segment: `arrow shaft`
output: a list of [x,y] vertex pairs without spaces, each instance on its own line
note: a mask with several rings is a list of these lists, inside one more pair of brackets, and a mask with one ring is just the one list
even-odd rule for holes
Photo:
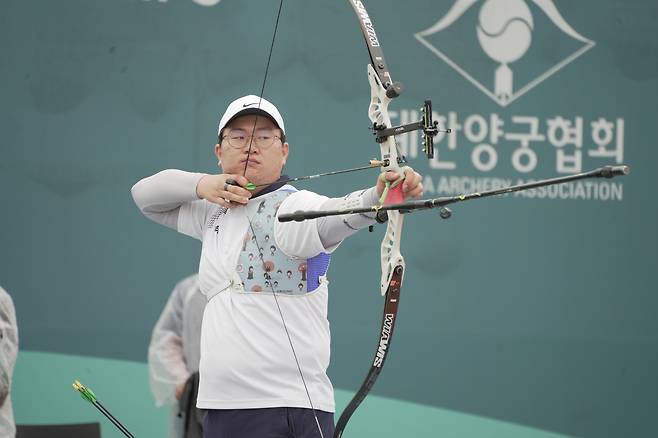
[[[298,177],[286,179],[276,182],[281,183],[286,183],[298,181],[307,180],[328,176],[343,174],[353,172],[374,168],[381,167],[386,165],[383,161],[375,160],[370,160],[369,165],[352,168],[328,172]],[[268,183],[252,186],[252,189],[269,185],[273,183]]]

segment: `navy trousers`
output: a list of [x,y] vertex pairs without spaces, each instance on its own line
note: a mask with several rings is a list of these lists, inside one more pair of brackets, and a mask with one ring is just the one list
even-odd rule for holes
[[[321,438],[312,410],[304,408],[262,408],[260,409],[244,409],[208,410],[204,422],[204,438]],[[334,431],[334,424],[333,413],[315,410],[324,438],[331,438]]]

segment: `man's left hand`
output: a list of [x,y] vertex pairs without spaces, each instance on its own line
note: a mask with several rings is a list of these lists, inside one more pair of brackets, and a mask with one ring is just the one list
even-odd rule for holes
[[[401,169],[404,173],[405,180],[402,183],[402,191],[405,198],[419,198],[423,193],[423,186],[421,180],[422,178],[420,174],[416,172],[410,167],[405,167]],[[384,174],[383,178],[392,183],[396,181],[401,175],[395,171],[389,171]],[[381,195],[385,187],[385,182],[378,176],[376,188],[378,194]]]

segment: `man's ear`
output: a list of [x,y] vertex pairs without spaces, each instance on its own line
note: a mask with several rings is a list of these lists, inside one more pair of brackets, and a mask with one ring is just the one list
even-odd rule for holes
[[289,146],[288,142],[285,142],[282,146],[282,152],[283,156],[282,159],[282,166],[284,166],[286,162],[288,156],[289,150]]

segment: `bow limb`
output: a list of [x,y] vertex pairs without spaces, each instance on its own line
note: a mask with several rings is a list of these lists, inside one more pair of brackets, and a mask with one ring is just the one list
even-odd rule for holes
[[[374,385],[382,369],[390,347],[396,321],[405,263],[400,251],[400,242],[404,216],[397,211],[389,211],[387,227],[380,249],[381,267],[380,292],[386,297],[378,344],[370,370],[358,391],[342,413],[337,423],[334,435],[335,438],[341,437],[350,418]],[[391,100],[399,95],[402,90],[401,84],[393,82],[385,62],[381,48],[372,23],[362,1],[349,0],[358,18],[369,51],[371,63],[366,67],[371,91],[371,98],[368,110],[368,115],[376,131],[392,127],[388,107]],[[390,135],[380,142],[381,161],[387,164],[381,168],[381,172],[394,171],[402,176],[401,164],[405,161],[398,151],[394,136]],[[384,204],[403,202],[402,184],[388,191]]]

